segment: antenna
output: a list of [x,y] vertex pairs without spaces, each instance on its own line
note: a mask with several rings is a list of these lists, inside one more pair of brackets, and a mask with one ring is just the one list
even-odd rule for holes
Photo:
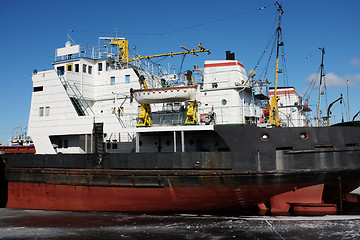
[[76,45],[76,44],[72,38],[71,39],[70,32],[74,32],[74,30],[68,29],[67,32],[67,41],[70,42],[68,41],[72,42],[72,44]]

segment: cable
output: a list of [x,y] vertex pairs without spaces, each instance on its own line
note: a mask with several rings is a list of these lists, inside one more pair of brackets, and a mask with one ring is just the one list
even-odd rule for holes
[[[194,28],[214,23],[223,21],[240,16],[263,10],[267,8],[273,4],[269,4],[271,5],[264,6],[253,10],[247,11],[237,14],[230,16],[217,19],[206,22],[193,25],[166,32],[155,33],[135,32],[122,32],[122,34],[131,35],[160,35],[160,36],[169,34]],[[115,34],[112,32],[90,31],[82,30],[73,30],[72,28],[72,31],[87,33],[100,34]]]
[[227,20],[233,18],[243,15],[245,15],[254,12],[263,10],[272,5],[268,5],[257,9],[244,12],[227,17],[221,18],[214,20],[198,24],[197,24],[190,26],[178,29],[171,31],[160,33],[158,34],[160,35],[164,35],[173,33],[186,30],[193,28],[210,24]]

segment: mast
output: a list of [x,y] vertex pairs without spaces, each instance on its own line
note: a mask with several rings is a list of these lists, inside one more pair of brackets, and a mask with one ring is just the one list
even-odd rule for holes
[[277,82],[279,70],[278,71],[279,55],[279,47],[284,45],[283,42],[280,42],[281,28],[281,17],[284,12],[281,5],[277,2],[275,3],[278,5],[279,17],[279,21],[277,31],[277,47],[276,64],[275,79],[274,96],[272,96],[270,103],[270,114],[269,123],[272,125],[281,126],[279,117],[278,106],[278,101],[280,98],[277,94]]
[[320,68],[320,76],[319,93],[318,107],[317,114],[317,126],[321,126],[321,117],[320,106],[321,102],[322,88],[322,78],[326,75],[324,74],[323,73],[324,65],[323,63],[325,52],[324,48],[319,48],[322,52],[322,58]]
[[348,114],[347,116],[348,118],[349,123],[350,121],[350,110],[349,95],[349,80],[347,80],[347,100],[348,112],[347,110]]

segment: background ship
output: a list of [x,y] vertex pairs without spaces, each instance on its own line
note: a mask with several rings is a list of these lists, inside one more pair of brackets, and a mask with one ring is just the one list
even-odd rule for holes
[[[307,115],[310,110],[293,88],[282,89],[284,93],[294,99],[291,109],[291,116],[281,117],[281,91],[276,84],[269,97],[267,86],[253,80],[254,74],[248,77],[244,66],[231,52],[227,52],[225,60],[205,61],[203,68],[195,67],[184,75],[166,73],[149,61],[152,57],[210,53],[200,43],[198,50],[183,48],[182,52],[130,58],[127,39],[115,37],[100,37],[102,48],[86,51],[72,42],[67,42],[65,47],[57,49],[53,70],[33,72],[33,92],[29,119],[28,134],[32,137],[37,154],[2,154],[3,167],[1,194],[2,205],[11,208],[62,210],[150,212],[241,210],[256,207],[266,210],[270,206],[273,213],[287,214],[290,210],[300,213],[336,212],[336,206],[330,203],[356,188],[360,185],[360,147],[360,130],[357,122],[344,123],[329,127],[308,127]],[[279,27],[282,10],[279,4]],[[277,48],[282,47],[278,39]]]
[[0,153],[5,154],[10,154],[29,153],[34,154],[35,152],[35,148],[31,138],[27,136],[26,127],[21,133],[17,132],[19,131],[19,127],[17,126],[14,133],[13,137],[9,140],[10,145],[4,145],[0,144]]

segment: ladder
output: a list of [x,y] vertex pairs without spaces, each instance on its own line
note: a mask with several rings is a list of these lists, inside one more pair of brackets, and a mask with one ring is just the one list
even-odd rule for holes
[[241,207],[243,208],[247,208],[247,205],[242,192],[240,186],[239,188],[235,190],[235,194]]
[[58,77],[64,88],[74,107],[78,115],[79,116],[83,116],[92,114],[93,115],[95,114],[75,84],[73,84],[73,86],[65,79],[64,75],[58,74]]

